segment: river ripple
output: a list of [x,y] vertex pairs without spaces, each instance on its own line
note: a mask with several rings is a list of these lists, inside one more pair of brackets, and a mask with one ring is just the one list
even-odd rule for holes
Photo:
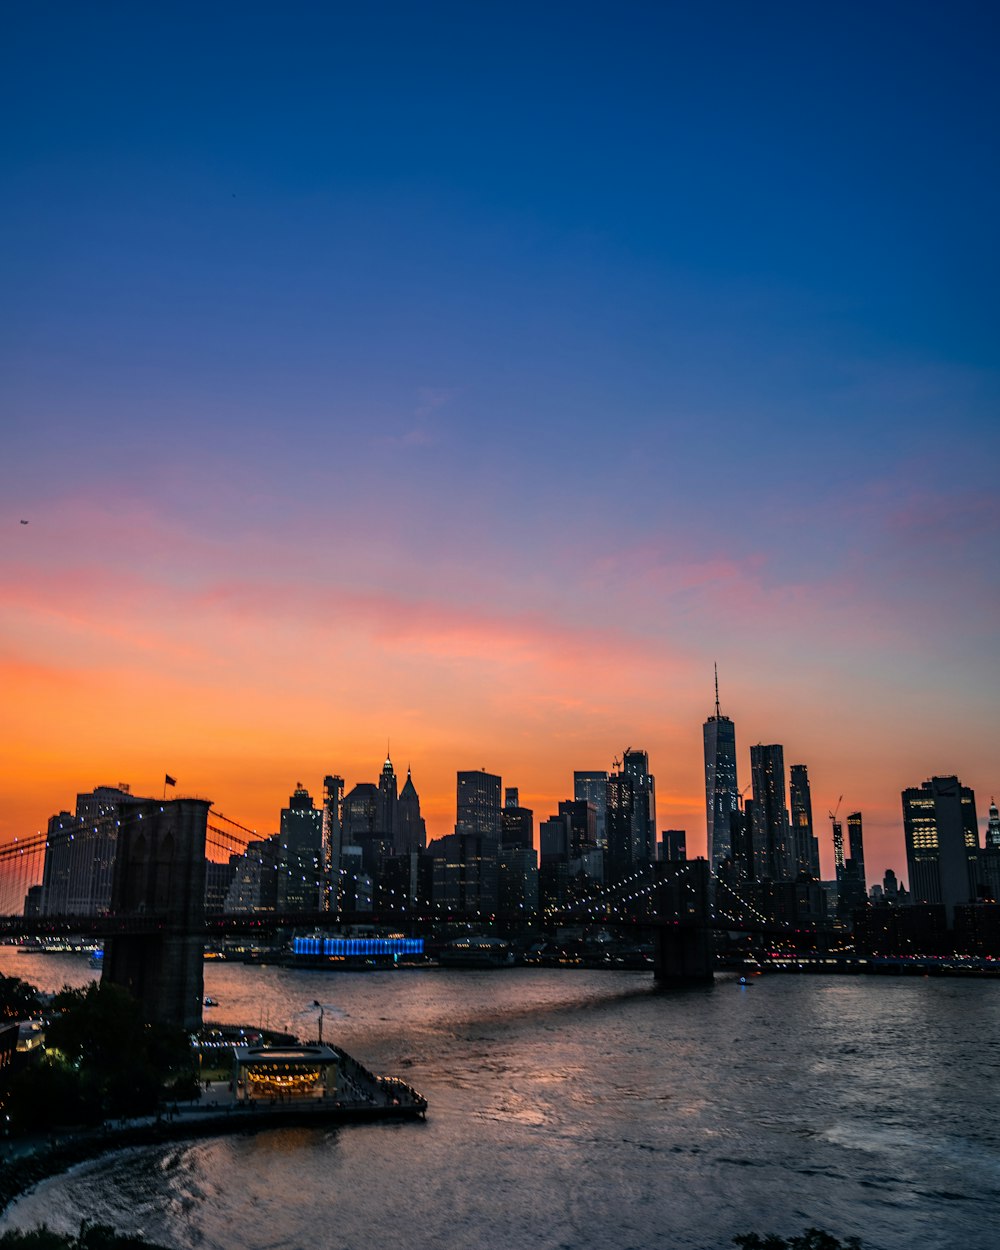
[[[521,969],[495,972],[437,971],[333,974],[207,963],[206,991],[219,1001],[218,1018],[315,1033],[314,999],[325,1004],[325,1033],[375,1070],[403,1075],[431,1101],[428,1123],[285,1131],[117,1153],[45,1183],[13,1206],[0,1226],[76,1228],[81,1217],[113,1223],[183,1250],[378,1250],[396,1246],[422,1250],[715,1250],[743,1230],[797,1232],[812,1223],[882,1250],[994,1250],[1000,1241],[1000,1150],[995,1089],[1000,1063],[1000,983],[935,979],[764,977],[747,990],[722,979],[711,989],[660,996],[646,974]],[[0,950],[0,967],[50,989],[92,977],[83,959],[16,956]]]

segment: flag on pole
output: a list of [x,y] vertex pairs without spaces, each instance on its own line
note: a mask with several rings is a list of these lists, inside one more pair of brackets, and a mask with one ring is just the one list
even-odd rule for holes
[[175,778],[171,777],[169,774],[165,774],[164,785],[169,786],[175,787],[177,783]]

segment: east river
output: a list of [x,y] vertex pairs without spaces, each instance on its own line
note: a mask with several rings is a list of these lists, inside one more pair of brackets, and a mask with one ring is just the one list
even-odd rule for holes
[[[205,1015],[316,1036],[316,999],[325,1005],[324,1033],[375,1071],[402,1076],[430,1099],[428,1122],[285,1131],[118,1152],[42,1184],[7,1211],[0,1228],[40,1223],[75,1232],[84,1216],[183,1250],[425,1250],[716,1250],[744,1231],[798,1233],[811,1224],[882,1250],[995,1250],[1000,1243],[1000,981],[768,975],[747,988],[721,978],[712,989],[657,995],[648,974],[543,970],[322,973],[209,962],[205,991],[220,1003]],[[19,975],[44,989],[83,984],[94,975],[79,956],[26,956],[1,948],[0,972]]]

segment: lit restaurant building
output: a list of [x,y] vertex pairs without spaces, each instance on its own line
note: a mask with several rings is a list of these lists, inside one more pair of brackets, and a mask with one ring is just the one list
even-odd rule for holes
[[288,1046],[276,1047],[248,1047],[234,1049],[234,1086],[239,1101],[250,1102],[257,1100],[288,1101],[307,1099],[316,1100],[336,1096],[339,1056],[333,1049],[324,1045]]

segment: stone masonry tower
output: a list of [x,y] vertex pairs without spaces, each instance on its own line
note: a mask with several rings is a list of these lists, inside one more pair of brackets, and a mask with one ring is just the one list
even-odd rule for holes
[[210,801],[185,798],[168,801],[148,801],[122,809],[111,897],[111,914],[122,924],[123,933],[107,939],[101,979],[128,989],[141,1002],[148,1020],[197,1030],[202,1023],[205,865],[207,819]]

